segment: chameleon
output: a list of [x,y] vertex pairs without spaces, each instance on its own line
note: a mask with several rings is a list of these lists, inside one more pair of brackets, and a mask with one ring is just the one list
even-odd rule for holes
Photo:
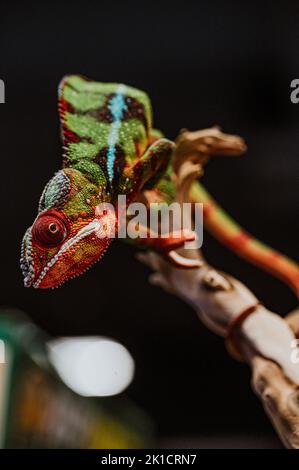
[[[98,209],[103,204],[116,206],[118,195],[125,195],[127,205],[140,199],[147,192],[147,200],[171,203],[175,196],[172,160],[175,144],[154,128],[150,99],[145,92],[124,84],[96,82],[79,75],[70,75],[63,78],[59,86],[58,101],[63,147],[63,166],[46,185],[39,200],[37,216],[23,237],[20,262],[25,287],[44,288],[53,288],[84,272],[104,255],[112,240],[111,229],[117,226],[114,213]],[[299,294],[299,266],[293,261],[258,241],[241,228],[212,198],[197,180],[192,187],[190,195],[193,202],[204,203],[204,227],[225,245],[244,258],[283,280]],[[176,252],[187,241],[194,240],[195,234],[191,230],[178,233],[169,232],[166,237],[147,237],[135,242],[141,246],[158,251],[179,267],[186,268],[198,267],[194,261],[185,259]]]

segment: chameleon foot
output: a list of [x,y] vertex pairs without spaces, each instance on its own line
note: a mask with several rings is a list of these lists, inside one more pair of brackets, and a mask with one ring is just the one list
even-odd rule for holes
[[201,261],[187,258],[179,254],[176,250],[183,248],[185,243],[193,241],[196,239],[196,233],[193,231],[185,229],[171,232],[164,236],[144,238],[140,239],[139,245],[143,246],[159,253],[172,264],[179,268],[197,268],[201,266]]

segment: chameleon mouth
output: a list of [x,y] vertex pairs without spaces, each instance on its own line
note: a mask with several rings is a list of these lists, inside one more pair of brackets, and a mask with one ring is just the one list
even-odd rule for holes
[[[75,236],[64,243],[59,250],[47,264],[43,269],[40,274],[36,281],[30,284],[35,288],[43,287],[43,282],[46,276],[53,267],[60,261],[61,261],[71,247],[73,247],[85,238],[96,233],[101,227],[101,222],[97,219],[95,219],[87,225],[78,232]],[[47,287],[57,287],[61,285],[65,281],[78,275],[87,270],[87,267],[81,269],[76,271],[76,274],[67,276],[67,274],[61,279],[63,280],[54,282]],[[103,249],[101,252],[101,257],[106,250]],[[93,264],[89,263],[88,268]],[[98,257],[96,261],[100,258]],[[108,242],[107,245],[108,248]]]

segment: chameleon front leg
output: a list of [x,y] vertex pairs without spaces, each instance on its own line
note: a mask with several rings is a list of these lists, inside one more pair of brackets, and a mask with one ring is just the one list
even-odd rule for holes
[[130,192],[126,191],[129,202],[137,197],[142,190],[154,187],[165,172],[169,164],[173,152],[175,148],[175,143],[165,138],[161,138],[156,140],[150,145],[142,156],[130,167],[124,172],[124,179],[131,182]]
[[[154,141],[143,155],[133,166],[130,170],[131,177],[134,181],[134,189],[129,196],[129,202],[133,199],[138,199],[138,196],[142,190],[153,188],[161,178],[165,172],[169,164],[175,145],[171,140],[161,138]],[[139,237],[133,240],[138,246],[150,249],[159,253],[168,259],[174,265],[181,268],[198,268],[198,262],[184,257],[178,254],[176,250],[183,247],[186,242],[195,240],[197,234],[190,230],[175,230],[165,233],[161,236],[148,227],[139,225],[138,230]]]

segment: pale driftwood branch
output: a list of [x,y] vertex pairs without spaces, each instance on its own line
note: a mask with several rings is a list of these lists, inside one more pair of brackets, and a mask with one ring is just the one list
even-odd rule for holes
[[[299,364],[291,360],[295,338],[299,328],[299,311],[294,312],[287,321],[260,304],[252,292],[242,283],[233,277],[223,273],[208,264],[199,250],[195,249],[179,250],[184,257],[200,260],[201,267],[194,269],[178,269],[155,253],[139,253],[139,259],[153,269],[150,281],[182,299],[192,307],[206,326],[215,333],[224,337],[228,335],[234,340],[229,342],[230,350],[237,350],[252,369],[252,384],[277,432],[285,446],[289,448],[299,448]],[[208,159],[210,155],[221,153],[221,144],[225,155],[230,145],[230,152],[235,147],[235,154],[239,154],[246,147],[241,138],[224,134],[217,127],[193,133],[185,131],[178,138],[178,152],[174,158],[177,190],[177,201],[181,203],[188,200],[190,186],[197,175],[203,172],[202,166]]]

